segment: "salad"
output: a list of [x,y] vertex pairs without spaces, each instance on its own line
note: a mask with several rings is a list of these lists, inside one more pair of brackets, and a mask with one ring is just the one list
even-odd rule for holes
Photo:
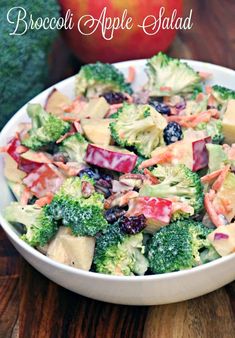
[[137,275],[159,274],[187,269],[212,261],[235,251],[235,130],[235,92],[219,85],[210,86],[205,83],[212,74],[197,72],[184,62],[160,53],[147,60],[146,68],[147,80],[140,90],[134,92],[131,86],[135,76],[135,67],[130,67],[127,80],[114,65],[99,63],[84,65],[76,76],[74,101],[55,88],[48,97],[45,106],[38,104],[28,104],[27,112],[31,122],[18,124],[16,132],[7,145],[2,145],[1,149],[5,162],[5,176],[16,201],[6,207],[5,218],[16,226],[21,235],[21,239],[52,259],[76,268],[99,273],[128,276]]

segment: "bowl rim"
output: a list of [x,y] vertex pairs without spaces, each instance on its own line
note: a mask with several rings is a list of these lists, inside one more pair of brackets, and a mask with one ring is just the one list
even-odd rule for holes
[[[111,275],[89,271],[87,271],[69,266],[51,259],[34,248],[22,240],[12,228],[12,225],[6,220],[0,211],[0,225],[9,238],[30,255],[50,266],[59,270],[88,278],[96,278],[100,280],[108,280],[116,282],[129,282],[136,283],[146,281],[160,281],[178,278],[188,275],[196,274],[223,264],[229,262],[235,258],[235,253],[230,254],[208,263],[188,269],[161,274],[157,274],[140,276],[125,276]],[[19,118],[20,116],[25,114],[25,110],[29,102],[35,102],[42,96],[43,96],[57,86],[64,84],[64,85],[72,81],[76,75],[74,75],[58,82],[41,92],[30,100],[16,112],[0,131],[0,140],[8,135],[8,131],[12,131],[11,127],[15,125],[15,120]],[[226,67],[206,62],[187,59],[180,59],[184,62],[189,63],[192,67],[196,66],[210,68],[224,72],[226,74],[233,74],[235,77],[235,71]],[[131,60],[115,63],[113,64],[120,69],[128,67],[131,65],[138,66],[142,66],[146,63],[146,59],[140,59],[136,60]]]

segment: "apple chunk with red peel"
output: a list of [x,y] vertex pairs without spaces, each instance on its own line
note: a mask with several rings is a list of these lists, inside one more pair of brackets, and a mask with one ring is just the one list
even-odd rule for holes
[[195,171],[208,167],[208,159],[209,161],[208,152],[206,146],[207,143],[211,142],[211,137],[205,137],[200,139],[190,139],[186,138],[181,141],[176,142],[166,147],[162,148],[162,147],[158,148],[152,153],[152,157],[159,158],[159,162],[155,163],[178,165],[176,164],[185,164],[190,170]]
[[59,189],[63,182],[65,178],[59,170],[52,164],[42,164],[40,167],[34,170],[27,175],[23,180],[23,182],[36,197],[39,198],[46,196],[47,193],[55,193]]
[[29,173],[33,170],[38,168],[42,165],[32,160],[26,159],[22,157],[23,154],[18,152],[18,147],[22,146],[21,145],[21,143],[19,139],[15,137],[15,138],[12,139],[8,146],[7,153],[17,162],[18,168],[18,169],[23,171],[27,173]]
[[206,138],[199,140],[193,141],[192,144],[193,164],[192,162],[192,171],[197,171],[201,169],[206,168],[208,165],[209,157],[208,152],[206,146],[206,144],[211,142],[211,137],[206,137]]
[[172,202],[166,199],[159,198],[153,197],[137,197],[129,201],[129,208],[126,214],[127,217],[133,216],[137,216],[143,214],[146,218],[146,222],[147,226],[144,230],[152,234],[156,232],[160,227],[168,225],[170,221],[172,213]]
[[89,144],[87,148],[85,160],[87,163],[111,170],[123,173],[127,173],[131,172],[134,168],[137,160],[137,155],[128,151],[111,146],[105,147],[98,146],[93,144]]

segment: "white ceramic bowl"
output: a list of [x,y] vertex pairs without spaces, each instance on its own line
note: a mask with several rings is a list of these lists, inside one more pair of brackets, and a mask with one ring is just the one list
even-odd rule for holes
[[[60,285],[70,290],[85,296],[99,300],[114,303],[133,305],[152,305],[169,303],[181,301],[199,296],[210,292],[232,281],[235,277],[235,253],[212,262],[189,270],[159,275],[128,277],[113,276],[84,271],[60,264],[48,258],[21,240],[13,226],[4,219],[4,209],[11,201],[12,197],[3,174],[3,159],[1,156],[0,161],[0,185],[1,189],[0,210],[0,222],[9,239],[22,256],[35,268],[51,280]],[[195,69],[207,72],[211,72],[214,76],[210,83],[217,83],[235,89],[235,72],[231,70],[218,66],[206,63],[185,60]],[[14,133],[17,124],[23,121],[27,121],[26,106],[23,106],[7,124],[0,134],[0,146],[5,145],[9,139]],[[134,65],[137,72],[134,86],[135,90],[145,82],[145,75],[143,71],[145,63],[144,59],[119,63],[115,65],[126,74],[129,66]],[[74,91],[74,76],[57,84],[55,87],[72,98]],[[31,102],[44,104],[47,97],[52,88],[49,88],[34,98]]]

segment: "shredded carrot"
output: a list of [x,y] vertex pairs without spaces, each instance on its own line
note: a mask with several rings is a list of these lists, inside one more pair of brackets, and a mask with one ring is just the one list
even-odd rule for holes
[[66,116],[61,116],[61,119],[64,121],[71,121],[72,122],[79,121],[81,120],[77,117],[79,116],[71,115],[73,114]]
[[[177,211],[182,211],[191,215],[194,213],[194,208],[189,205],[185,202],[176,202],[172,201],[172,213],[173,213]],[[168,200],[170,200],[169,197]]]
[[216,103],[216,101],[213,95],[209,95],[208,100],[208,105],[210,106],[214,106]]
[[203,184],[208,183],[209,183],[213,180],[215,179],[220,175],[223,170],[224,169],[220,169],[218,170],[217,170],[213,172],[203,176],[202,178],[201,176],[201,181]]
[[202,81],[204,81],[208,79],[212,76],[212,73],[208,72],[201,72],[200,70],[199,75]]
[[20,139],[20,133],[17,131],[15,134],[15,138],[18,139]]
[[30,200],[31,194],[31,193],[28,187],[26,187],[23,192],[20,199],[20,203],[23,205],[27,205],[28,203],[29,198]]
[[144,173],[149,180],[152,184],[157,184],[159,183],[159,179],[150,172],[152,171],[149,171],[146,167],[144,170]]
[[169,151],[167,151],[163,153],[155,156],[149,159],[144,161],[140,164],[139,169],[148,168],[146,167],[152,166],[159,163],[166,163],[171,161],[173,156],[171,152]]
[[56,161],[54,162],[53,162],[57,167],[64,171],[64,173],[68,176],[76,176],[80,170],[81,168],[76,167],[75,164],[74,164],[70,162],[66,163],[66,164],[62,162],[58,162]]
[[46,195],[46,196],[39,198],[35,203],[36,206],[42,207],[48,204],[50,204],[54,196],[51,192],[48,192]]
[[200,102],[204,100],[205,96],[204,93],[199,93],[196,98],[196,102]]
[[182,127],[189,128],[195,128],[199,123],[206,122],[206,123],[210,121],[212,114],[213,113],[209,110],[196,115],[183,116],[181,115],[176,115],[168,116],[166,117],[168,122],[174,121],[181,125]]
[[128,73],[127,82],[130,83],[134,82],[135,78],[135,67],[131,66],[130,66],[128,70]]
[[223,169],[219,176],[214,183],[212,187],[213,190],[218,191],[223,184],[224,181],[230,169],[230,165],[226,165]]
[[28,151],[28,148],[24,146],[21,145],[16,148],[16,152],[20,154],[25,152]]
[[42,152],[38,152],[37,154],[37,158],[39,159],[35,160],[35,162],[42,163],[50,163],[54,162],[52,160],[52,155]]
[[206,94],[211,94],[212,92],[212,87],[208,85],[205,87],[205,90]]
[[160,91],[165,92],[163,91],[167,91],[171,92],[172,90],[172,88],[167,86],[162,86],[161,88],[160,86]]
[[81,111],[84,106],[86,105],[86,102],[81,98],[83,97],[77,97],[70,105],[64,106],[64,111],[68,113],[77,112]]
[[105,116],[105,118],[107,118],[118,111],[118,109],[122,107],[124,105],[121,103],[117,104],[110,105],[110,107],[108,111]]
[[8,146],[4,146],[0,147],[0,153],[6,153],[8,150]]
[[232,210],[231,201],[225,198],[220,198],[220,200],[225,210],[224,214],[225,212],[225,214],[231,212]]
[[214,207],[209,193],[206,193],[204,198],[204,202],[205,208],[207,212],[209,217],[215,226],[218,227],[224,225],[222,221],[216,211],[215,207]]
[[74,134],[74,132],[69,132],[65,134],[59,138],[56,142],[58,145],[60,143],[68,137]]

